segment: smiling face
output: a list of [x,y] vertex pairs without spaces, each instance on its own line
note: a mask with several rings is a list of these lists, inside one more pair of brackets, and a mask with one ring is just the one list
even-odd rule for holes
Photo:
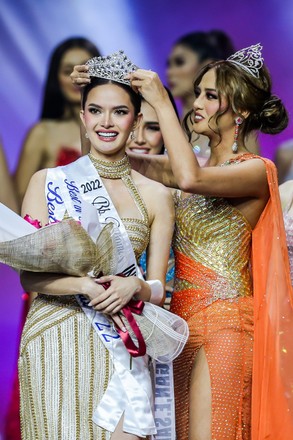
[[87,50],[76,47],[68,50],[65,52],[60,61],[60,64],[58,72],[58,78],[61,90],[66,100],[71,103],[76,104],[80,104],[80,88],[73,84],[69,75],[72,71],[75,65],[83,64],[92,56]]
[[[234,137],[235,121],[235,115],[230,108],[227,111],[227,101],[222,97],[220,101],[218,92],[216,86],[216,75],[214,69],[210,69],[203,76],[199,84],[195,89],[195,95],[196,97],[193,106],[194,112],[192,116],[193,129],[196,133],[208,136],[210,139],[215,138],[219,139],[219,131],[222,136]],[[219,110],[225,113],[219,117],[217,121],[215,115]]]
[[172,51],[167,64],[167,76],[170,89],[174,97],[179,98],[183,98],[189,95],[193,94],[193,83],[196,75],[201,66],[198,55],[192,50],[182,45],[175,45]]
[[81,113],[81,118],[83,122],[91,144],[91,153],[97,157],[103,159],[119,160],[125,155],[125,146],[136,119],[133,105],[131,101],[130,96],[125,90],[118,85],[114,84],[105,84],[96,86],[90,90],[87,96],[84,109]]
[[143,154],[161,154],[163,147],[163,140],[159,125],[158,118],[156,113],[154,109],[146,101],[142,101],[141,108],[142,118],[136,129],[133,134],[133,139],[129,138],[127,145],[127,149],[134,153]]

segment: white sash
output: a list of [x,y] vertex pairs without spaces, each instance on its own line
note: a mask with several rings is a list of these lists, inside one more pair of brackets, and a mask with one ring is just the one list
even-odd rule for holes
[[[87,305],[89,301],[79,294],[77,298],[84,312],[88,317],[101,340],[109,352],[113,362],[115,370],[107,389],[94,413],[93,420],[96,424],[109,431],[114,431],[123,413],[124,417],[123,431],[143,437],[157,433],[153,412],[152,388],[148,364],[148,356],[132,358],[132,369],[130,370],[130,356],[112,323],[102,313],[96,312]],[[123,266],[119,272],[129,275],[139,275],[132,246],[124,226],[96,170],[88,156],[84,156],[70,165],[47,170],[46,197],[50,222],[61,221],[66,211],[69,215],[77,220],[81,220],[82,199],[95,207],[99,215],[100,223],[114,222],[119,226],[123,239],[123,249],[122,255],[127,257],[125,265],[125,258],[121,258],[120,262]]]

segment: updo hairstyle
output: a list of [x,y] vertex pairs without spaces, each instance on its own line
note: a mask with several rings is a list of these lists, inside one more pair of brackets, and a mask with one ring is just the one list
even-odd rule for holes
[[[256,130],[268,134],[276,134],[284,130],[288,124],[288,113],[280,98],[273,94],[271,90],[272,85],[270,75],[265,65],[259,71],[259,78],[254,77],[248,72],[239,66],[227,60],[213,62],[202,68],[195,80],[194,85],[194,90],[198,87],[203,77],[209,70],[214,69],[216,77],[216,86],[221,108],[221,102],[224,98],[227,102],[227,107],[223,109],[219,109],[215,115],[216,123],[231,108],[236,115],[243,118],[243,122],[239,127],[239,134],[244,141],[249,133]],[[191,137],[190,120],[193,110],[191,110],[184,118],[183,125],[190,139]],[[242,116],[248,113],[247,118]],[[221,131],[218,131],[219,136]]]

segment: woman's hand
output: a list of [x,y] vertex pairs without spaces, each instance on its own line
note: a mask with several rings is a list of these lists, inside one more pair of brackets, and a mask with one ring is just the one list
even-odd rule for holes
[[86,277],[80,277],[79,279],[81,284],[80,287],[80,293],[85,296],[91,301],[96,300],[105,292],[105,288],[101,285],[97,283],[96,279],[88,276],[84,276]]
[[134,90],[138,91],[148,103],[154,107],[158,106],[165,101],[169,101],[168,95],[159,77],[155,72],[148,70],[138,69],[129,75],[129,79]]
[[94,281],[100,286],[101,283],[110,283],[110,287],[101,294],[97,295],[96,297],[91,300],[90,305],[97,311],[107,314],[115,315],[118,312],[132,299],[133,295],[139,291],[141,287],[140,283],[138,278],[133,276],[129,277],[123,277],[111,275],[112,276],[104,276]]
[[[90,299],[92,301],[88,304],[93,305],[93,302],[99,304],[103,299],[102,294],[107,291],[105,289],[101,284],[96,281],[98,280],[93,278],[87,277],[83,277],[79,279],[82,281],[82,294]],[[127,331],[121,317],[115,313],[109,315],[116,325],[118,327],[123,331]],[[109,314],[104,310],[93,307],[96,310]],[[106,278],[108,279],[110,277],[103,277],[103,279]],[[104,282],[106,281],[101,281]]]
[[88,72],[89,67],[86,65],[75,65],[73,71],[70,75],[70,77],[72,81],[74,84],[82,87],[86,85],[91,82],[89,73]]

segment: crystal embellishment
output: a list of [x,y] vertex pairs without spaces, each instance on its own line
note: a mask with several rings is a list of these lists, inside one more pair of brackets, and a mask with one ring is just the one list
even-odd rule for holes
[[259,78],[259,71],[263,65],[263,59],[261,51],[262,47],[259,42],[258,44],[249,46],[249,47],[240,50],[235,53],[226,59],[228,61],[237,65],[246,71],[254,77]]
[[121,50],[111,55],[95,57],[88,60],[86,64],[89,68],[88,72],[90,76],[106,79],[125,84],[130,86],[130,81],[124,77],[138,69],[138,68],[126,55],[123,50]]

